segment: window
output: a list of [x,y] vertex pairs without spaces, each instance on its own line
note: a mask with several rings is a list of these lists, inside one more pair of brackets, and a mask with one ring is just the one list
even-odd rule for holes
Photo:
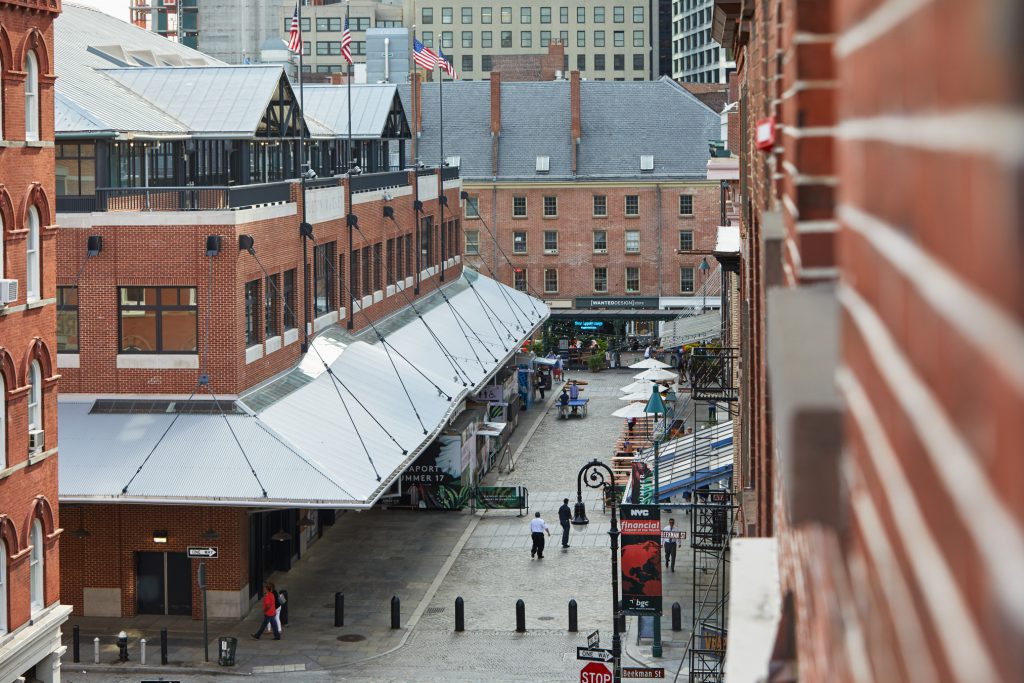
[[512,48],[512,31],[501,31],[500,42],[502,48]]
[[644,23],[644,6],[633,6],[633,23]]
[[604,195],[593,195],[593,215],[596,217],[602,217],[607,216],[607,197]]
[[586,47],[586,31],[581,30],[576,33],[577,38],[576,41],[578,47]]
[[91,195],[95,194],[95,144],[64,143],[56,145],[56,159],[55,163],[56,179],[56,196],[72,196]]
[[526,269],[520,268],[514,269],[514,288],[519,291],[526,292],[527,290],[527,273]]
[[679,214],[681,215],[688,216],[693,215],[693,195],[689,194],[681,194],[679,197]]
[[640,30],[634,30],[633,33],[633,47],[644,47],[644,31]]
[[627,293],[632,293],[639,292],[640,288],[640,284],[639,267],[626,267],[626,273],[625,288]]
[[569,21],[569,7],[559,7],[559,20],[561,24],[567,24]]
[[475,255],[480,253],[479,250],[480,246],[479,241],[479,230],[464,230],[465,242],[465,254],[471,254]]
[[453,11],[451,7],[442,7],[441,10],[441,24],[453,24]]
[[259,314],[260,301],[259,284],[259,280],[254,280],[246,283],[245,288],[245,319],[246,323],[245,332],[245,340],[246,346],[252,346],[260,343]]
[[351,53],[354,55],[366,55],[366,41],[353,41],[351,44]]
[[337,55],[341,54],[341,41],[317,41],[316,46],[316,52],[318,56]]
[[[341,73],[342,69],[341,65],[316,65],[316,73]],[[308,65],[304,65],[303,64],[304,68]]]
[[[303,56],[311,56],[311,41],[303,41]],[[304,64],[303,67],[304,70],[309,70],[309,65]]]
[[521,7],[520,12],[520,24],[527,25],[532,23],[532,9],[529,7]]
[[461,23],[465,25],[469,25],[473,23],[473,11],[472,7],[463,7],[461,10]]
[[551,31],[545,31],[540,31],[540,46],[545,47],[549,46],[551,41]]
[[25,83],[25,141],[39,141],[39,120],[38,63],[35,53],[30,49],[26,55],[24,69],[26,74]]
[[627,253],[639,253],[640,249],[640,231],[636,230],[627,230],[625,233],[625,249]]
[[58,353],[78,353],[79,345],[78,288],[74,286],[62,286],[57,288],[57,347]]
[[491,24],[493,20],[493,15],[491,7],[482,7],[481,10],[481,24]]
[[334,261],[335,242],[314,246],[313,262],[314,272],[313,276],[314,316],[324,315],[331,310],[330,303],[330,294],[333,290],[333,273],[329,270]]
[[635,70],[642,71],[644,68],[644,57],[643,53],[633,54],[633,69]]
[[38,210],[34,205],[28,209],[28,232],[26,238],[26,295],[27,301],[35,301],[41,298],[40,243],[40,220]]
[[613,47],[624,47],[624,31],[613,31]]
[[513,196],[513,210],[512,214],[514,218],[523,218],[527,216],[527,198],[524,196]]
[[693,232],[688,230],[679,232],[679,251],[689,251],[693,250]]
[[479,196],[468,196],[465,201],[465,205],[464,214],[466,218],[479,218]]
[[442,31],[441,34],[441,49],[452,49],[453,47],[454,33],[451,31]]
[[555,269],[544,269],[544,291],[549,293],[558,292],[558,271]]
[[539,11],[540,11],[540,24],[551,24],[551,7],[541,7]]
[[605,47],[605,30],[594,30],[594,47]]
[[481,55],[481,70],[489,73],[492,68],[492,55]]
[[[308,16],[301,19],[301,31],[304,33],[310,32],[311,28],[311,20]],[[290,16],[284,18],[283,26],[285,34],[289,34],[291,29],[292,17]]]
[[284,307],[284,330],[291,330],[297,328],[297,322],[295,314],[297,306],[296,273],[296,268],[285,271],[283,280],[282,293],[282,303]]
[[421,17],[422,19],[420,23],[424,25],[433,24],[433,8],[427,7],[423,7]]
[[596,54],[598,55],[594,55],[594,71],[604,71],[606,63],[605,60],[605,55],[601,54]]
[[502,24],[512,24],[512,7],[502,7],[500,10],[500,20]]
[[558,231],[548,230],[550,231],[544,231],[544,253],[558,253]]
[[195,287],[150,287],[132,286],[119,288],[119,307],[120,333],[119,352],[124,353],[197,353],[197,300]]
[[694,290],[694,267],[680,267],[680,291],[683,293],[692,293]]
[[44,543],[42,525],[40,519],[34,519],[31,528],[31,540],[32,548],[30,558],[30,607],[33,615],[45,608],[44,587]]
[[316,30],[319,32],[340,32],[342,28],[342,21],[340,17],[336,18],[316,18]]
[[608,292],[608,278],[607,267],[594,267],[593,288],[595,292]]
[[553,217],[557,216],[557,196],[544,196],[543,201],[543,213],[544,217]]
[[624,71],[624,55],[620,54],[614,54],[613,59],[614,71]]
[[532,47],[532,32],[528,31],[521,31],[521,47],[527,48]]
[[268,339],[279,335],[279,328],[278,324],[279,312],[278,298],[279,294],[278,275],[267,276],[264,285],[264,314],[265,336]]
[[[359,251],[360,259],[361,290],[360,291],[362,296],[369,296],[373,293],[372,270],[370,256],[371,251],[370,247],[365,247]],[[422,240],[421,244],[425,245],[424,263],[423,267],[429,266],[429,252],[432,245],[430,238]]]
[[[6,451],[6,402],[7,390],[5,380],[1,372],[0,375],[0,469],[7,468]],[[3,591],[5,584],[5,576],[2,571],[3,566],[0,564],[0,609],[5,606],[4,600],[5,598]],[[4,632],[6,625],[6,608],[0,611],[0,633]],[[4,543],[0,538],[0,552],[4,549],[2,543]]]
[[350,29],[353,31],[365,31],[370,28],[371,20],[369,17],[354,17],[350,19]]
[[[561,45],[566,46],[569,44],[569,32],[564,30],[559,32],[559,41]],[[568,55],[563,55],[564,61],[564,70],[568,71]]]
[[[42,398],[42,376],[40,364],[37,360],[33,360],[29,367],[28,378],[28,430],[30,434],[34,431],[43,429]],[[41,446],[34,449],[30,449],[30,452],[37,452],[42,450]]]
[[[4,541],[0,538],[0,634],[6,633],[8,629],[7,587],[7,547]],[[5,391],[2,378],[0,378],[0,390]],[[0,405],[2,405],[2,397],[0,397]]]
[[583,6],[577,6],[577,24],[585,24],[586,18],[586,8]]
[[373,245],[373,277],[374,291],[381,291],[383,287],[382,267],[383,263],[382,253],[383,249],[383,244],[379,242]]
[[625,19],[624,8],[623,6],[614,6],[613,9],[613,23],[624,23]]
[[491,48],[493,46],[492,31],[483,31],[481,34],[481,47],[487,48]]
[[577,69],[581,71],[586,70],[586,54],[578,54],[577,57]]
[[376,23],[376,27],[383,28],[397,28],[402,27],[402,22],[399,20],[378,20]]
[[527,253],[527,232],[513,232],[513,253],[519,254],[523,254]]
[[461,44],[463,48],[473,48],[473,31],[461,31]]
[[596,253],[606,253],[608,248],[607,237],[607,230],[595,230],[593,233],[593,251]]
[[605,23],[605,7],[598,6],[594,8],[594,23],[602,24]]
[[422,34],[422,40],[423,44],[427,47],[433,47],[434,43],[433,42],[433,32],[429,31],[424,31]]
[[635,217],[639,216],[639,195],[625,195],[625,216]]
[[462,72],[468,72],[473,70],[473,55],[463,55],[461,59],[462,61]]

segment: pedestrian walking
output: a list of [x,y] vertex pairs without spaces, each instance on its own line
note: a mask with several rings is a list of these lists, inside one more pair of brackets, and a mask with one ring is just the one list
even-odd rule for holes
[[260,639],[264,630],[268,625],[272,627],[275,640],[281,640],[280,629],[275,619],[277,612],[277,601],[275,597],[272,584],[268,584],[264,586],[265,593],[262,602],[263,621],[255,634],[250,635],[254,639]]
[[545,521],[541,518],[541,512],[535,512],[535,517],[530,523],[530,528],[533,544],[531,550],[531,559],[535,556],[539,559],[543,559],[543,555],[545,544],[545,532],[550,537],[550,531],[548,526]]
[[665,566],[673,572],[676,558],[677,546],[677,540],[674,534],[677,530],[675,524],[675,520],[670,517],[668,526],[662,529],[662,536],[665,554]]
[[[272,582],[268,583],[274,596],[276,608],[274,619],[279,633],[283,632],[283,629],[280,618],[285,599],[281,592],[276,589],[276,585]],[[269,624],[265,632],[272,632]]]
[[558,511],[559,519],[562,529],[562,548],[569,548],[569,541],[570,523],[572,514],[568,504],[569,500],[568,498],[563,498],[563,504]]

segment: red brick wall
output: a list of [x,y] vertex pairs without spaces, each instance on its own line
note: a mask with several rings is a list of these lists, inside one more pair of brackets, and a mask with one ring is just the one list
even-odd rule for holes
[[[568,299],[598,295],[625,295],[625,268],[635,266],[640,268],[640,291],[631,296],[681,296],[679,268],[684,265],[695,267],[695,290],[701,283],[698,263],[713,249],[720,212],[718,183],[703,181],[689,183],[609,185],[600,184],[502,185],[492,186],[476,184],[466,188],[470,196],[478,198],[481,219],[466,219],[464,229],[480,231],[480,256],[467,256],[467,263],[488,275],[493,267],[502,282],[513,284],[513,273],[501,252],[494,249],[491,233],[498,235],[499,245],[516,268],[526,268],[531,293],[543,299]],[[593,287],[593,268],[608,267],[608,292],[596,293]],[[639,230],[641,234],[640,253],[625,253],[625,230]],[[595,254],[593,248],[593,230],[606,230],[608,235],[608,254]],[[558,230],[558,255],[544,255],[544,231]],[[558,269],[559,289],[557,293],[544,292],[544,269]],[[639,217],[626,217],[624,211],[626,194],[639,194]],[[680,230],[693,231],[693,252],[677,253]],[[527,231],[527,254],[513,254],[513,232]],[[527,218],[512,218],[512,204],[515,196],[527,197]],[[679,216],[679,194],[694,195],[692,216]],[[593,195],[606,195],[607,217],[593,217]],[[557,218],[543,217],[544,196],[557,196]]]
[[[2,407],[6,424],[5,462],[0,465],[0,533],[6,543],[8,575],[8,630],[14,630],[30,620],[30,531],[33,519],[40,518],[44,531],[44,602],[48,605],[60,600],[59,551],[60,526],[57,505],[57,439],[54,305],[50,300],[54,295],[56,225],[53,219],[54,176],[53,133],[53,22],[60,5],[34,10],[0,2],[0,56],[3,91],[3,127],[0,145],[0,213],[2,217],[3,277],[19,280],[19,299],[0,309],[0,366],[6,390]],[[29,461],[28,436],[28,368],[33,359],[38,360],[43,372],[43,425],[45,433],[45,448]],[[33,204],[40,213],[41,305],[26,310],[26,260],[27,212]],[[25,93],[24,54],[34,48],[39,66],[39,143],[25,143]]]

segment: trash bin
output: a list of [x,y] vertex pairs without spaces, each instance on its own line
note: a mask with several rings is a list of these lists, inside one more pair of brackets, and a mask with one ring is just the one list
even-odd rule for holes
[[231,637],[219,637],[219,644],[218,664],[221,666],[234,666],[237,646],[237,638]]

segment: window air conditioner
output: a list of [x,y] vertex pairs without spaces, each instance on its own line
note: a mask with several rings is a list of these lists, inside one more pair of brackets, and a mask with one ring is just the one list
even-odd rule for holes
[[597,254],[607,254],[609,250],[605,249],[594,249],[594,253]]
[[4,305],[16,301],[18,297],[18,279],[0,279],[0,305]]
[[40,451],[44,448],[44,430],[29,430],[29,449],[32,454]]
[[549,255],[554,255],[558,254],[558,249],[544,249],[544,254]]

